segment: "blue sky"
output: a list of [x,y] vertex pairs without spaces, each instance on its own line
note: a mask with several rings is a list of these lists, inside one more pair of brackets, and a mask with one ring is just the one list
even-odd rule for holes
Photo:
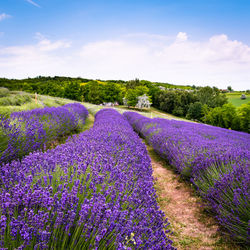
[[137,77],[154,81],[169,82],[179,84],[216,85],[221,88],[225,88],[229,85],[236,89],[243,89],[250,88],[250,0],[157,0],[117,0],[113,1],[57,0],[6,0],[0,2],[0,76],[19,78],[40,75],[65,75],[107,79],[130,79]]

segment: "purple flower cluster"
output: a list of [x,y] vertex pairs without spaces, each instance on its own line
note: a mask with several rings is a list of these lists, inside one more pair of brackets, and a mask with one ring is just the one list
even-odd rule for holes
[[141,136],[145,138],[158,154],[176,168],[181,175],[190,179],[195,185],[201,195],[215,214],[219,222],[235,240],[241,243],[249,243],[250,229],[250,202],[250,168],[250,135],[245,133],[211,126],[207,125],[181,121],[161,119],[160,118],[150,119],[133,112],[126,112],[124,115],[133,127]]
[[34,152],[25,157],[22,161],[14,161],[0,167],[0,248],[21,249],[28,247],[34,249],[132,249],[174,249],[171,242],[165,234],[169,232],[168,223],[156,202],[156,194],[154,188],[151,163],[145,146],[124,117],[115,110],[103,109],[96,114],[95,122],[93,128],[73,137],[65,143],[45,152]]
[[12,113],[9,119],[0,116],[0,133],[3,139],[0,145],[0,161],[1,163],[10,161],[14,159],[21,158],[25,155],[36,150],[44,148],[46,144],[62,136],[67,135],[78,129],[84,123],[88,113],[87,109],[83,105],[77,103],[67,104],[61,107],[41,108],[28,111],[18,112]]

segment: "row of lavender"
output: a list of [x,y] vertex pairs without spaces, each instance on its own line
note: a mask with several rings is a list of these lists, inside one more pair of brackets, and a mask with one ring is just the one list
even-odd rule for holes
[[248,134],[220,128],[201,124],[156,118],[157,119],[150,119],[133,112],[126,112],[124,115],[137,132],[149,142],[157,153],[175,167],[178,172],[192,181],[195,185],[201,195],[215,214],[219,222],[236,241],[244,243],[249,243],[250,229],[250,173],[249,169],[250,165],[250,135]]
[[160,211],[156,201],[156,195],[153,185],[152,168],[146,148],[125,118],[115,110],[104,110],[97,112],[93,128],[73,137],[65,143],[45,152],[34,152],[27,156],[21,161],[14,161],[0,167],[0,248],[17,249],[42,249],[46,248],[53,249],[174,249],[170,240],[166,236],[168,224],[164,217],[164,213]]
[[78,131],[84,123],[88,113],[87,109],[83,105],[76,103],[68,104],[61,107],[41,108],[28,111],[18,112],[12,113],[9,119],[0,115],[0,137],[1,141],[0,146],[0,161],[1,163],[10,161],[14,159],[20,159],[29,153],[39,149],[43,149],[46,145],[62,136],[68,135],[74,131]]

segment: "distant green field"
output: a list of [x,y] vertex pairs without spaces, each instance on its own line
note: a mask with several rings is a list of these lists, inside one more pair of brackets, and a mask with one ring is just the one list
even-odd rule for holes
[[242,105],[242,104],[246,104],[246,103],[250,102],[250,95],[246,95],[246,99],[243,100],[239,97],[241,97],[241,94],[239,93],[229,93],[226,95],[228,99],[228,102],[233,104],[234,106],[238,107]]

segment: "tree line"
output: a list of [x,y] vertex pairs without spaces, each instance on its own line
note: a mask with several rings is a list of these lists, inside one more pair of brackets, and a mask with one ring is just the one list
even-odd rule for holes
[[209,87],[181,86],[164,83],[153,82],[136,79],[128,81],[118,80],[111,80],[105,81],[82,78],[58,77],[45,77],[39,76],[39,77],[20,80],[12,79],[0,78],[0,87],[5,87],[11,90],[19,90],[41,94],[66,98],[79,101],[89,102],[95,104],[99,104],[111,102],[112,103],[116,102],[121,105],[125,102],[128,107],[135,107],[140,96],[148,96],[149,100],[152,104],[152,106],[168,113],[181,117],[202,122],[213,125],[247,132],[250,132],[250,103],[243,105],[238,109],[228,102],[225,94],[221,93],[219,89],[215,87]]

